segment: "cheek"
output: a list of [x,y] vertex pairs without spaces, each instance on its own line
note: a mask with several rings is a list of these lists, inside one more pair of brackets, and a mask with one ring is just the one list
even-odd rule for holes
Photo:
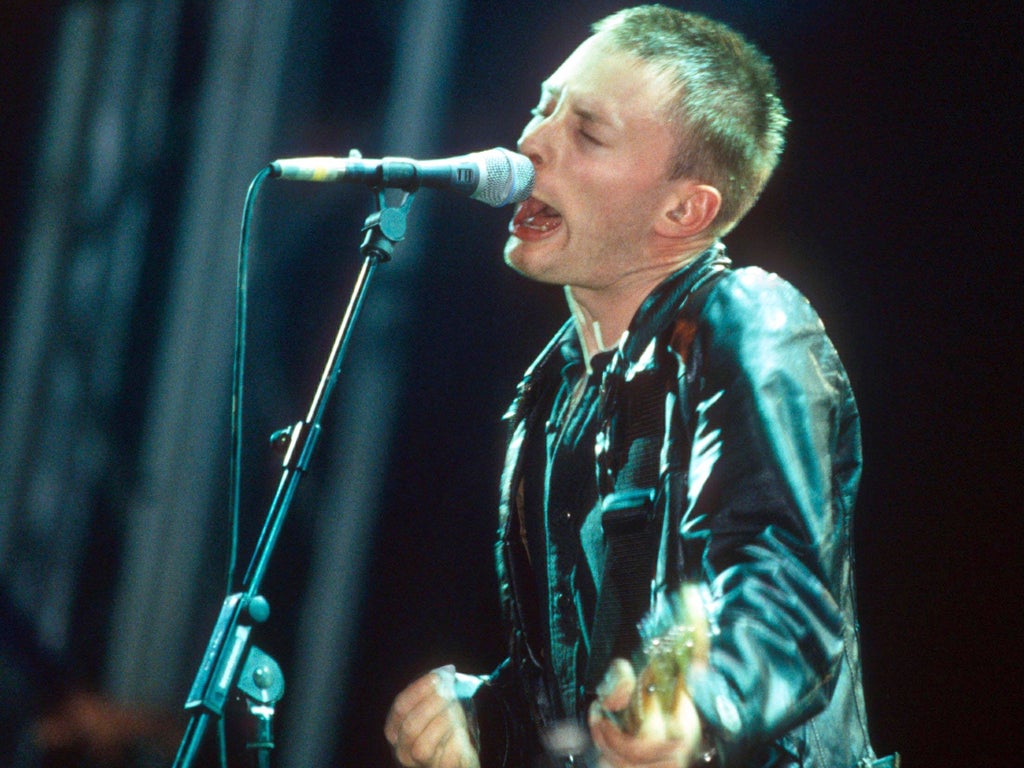
[[593,223],[605,231],[633,232],[641,227],[649,203],[640,190],[622,184],[604,188],[594,201]]
[[562,211],[575,236],[596,235],[624,237],[637,237],[643,234],[661,198],[662,190],[658,184],[652,184],[653,173],[641,159],[632,158],[612,164],[593,166],[585,162],[576,163],[569,186],[575,191],[573,205],[567,205]]
[[640,202],[647,202],[655,193],[657,184],[654,176],[647,172],[642,160],[634,159],[618,161],[608,169],[602,168],[602,173],[589,175],[588,187],[595,190],[604,207],[614,209],[624,205],[635,205]]

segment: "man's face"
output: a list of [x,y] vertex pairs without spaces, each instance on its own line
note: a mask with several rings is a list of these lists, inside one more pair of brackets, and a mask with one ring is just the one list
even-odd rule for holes
[[668,179],[669,159],[676,142],[661,109],[670,87],[650,66],[596,38],[585,41],[543,85],[541,101],[519,139],[518,147],[536,166],[536,181],[532,198],[516,208],[505,252],[505,262],[523,274],[539,281],[598,291],[645,280],[649,272],[659,266],[654,224],[664,214],[674,186]]

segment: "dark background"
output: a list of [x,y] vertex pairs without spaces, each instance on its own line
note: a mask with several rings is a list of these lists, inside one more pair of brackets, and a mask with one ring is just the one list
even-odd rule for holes
[[[866,466],[857,519],[859,597],[868,706],[877,749],[903,751],[907,766],[1018,764],[1021,669],[1020,443],[1022,432],[1019,229],[1020,13],[1008,18],[932,4],[735,4],[717,15],[740,26],[775,59],[793,122],[786,156],[761,203],[727,242],[734,259],[777,271],[799,287],[819,310],[848,368],[863,413]],[[420,234],[436,262],[436,284],[417,308],[416,373],[402,409],[368,589],[347,718],[338,733],[340,764],[387,765],[380,723],[394,693],[419,672],[448,661],[482,672],[503,656],[490,548],[503,434],[499,420],[519,374],[565,314],[559,293],[526,283],[505,271],[498,256],[508,213],[438,196],[434,203],[445,226]],[[608,3],[473,3],[468,13],[444,138],[446,155],[514,141],[543,79],[586,33],[585,24],[616,6]],[[19,238],[46,84],[53,30],[62,2],[6,2],[0,17],[0,117],[7,181],[0,192],[0,292],[4,317],[20,263]],[[379,41],[350,39],[327,62],[308,127],[283,150],[316,155],[335,126],[351,119],[352,98],[372,112],[387,81],[387,64],[368,55]],[[264,300],[281,302],[289,323],[327,338],[317,306],[282,289],[265,291]],[[277,344],[296,358],[295,409],[302,409],[318,370],[320,353]],[[343,288],[352,275],[311,258],[299,277]],[[361,141],[367,154],[381,153],[368,123],[338,142],[335,154]],[[345,223],[308,250],[350,247],[355,227]],[[277,557],[302,559],[302,521]],[[339,7],[324,33],[343,38],[345,10]],[[349,98],[344,116],[335,104],[339,89]]]

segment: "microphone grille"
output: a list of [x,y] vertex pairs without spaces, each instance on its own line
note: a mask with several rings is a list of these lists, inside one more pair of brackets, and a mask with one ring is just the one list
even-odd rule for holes
[[495,207],[521,202],[528,198],[532,192],[534,180],[534,168],[532,162],[525,156],[503,148],[498,148],[479,153],[483,161],[482,173],[479,185],[472,197]]

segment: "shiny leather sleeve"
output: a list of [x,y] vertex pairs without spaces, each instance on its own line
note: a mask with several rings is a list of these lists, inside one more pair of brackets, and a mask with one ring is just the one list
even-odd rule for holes
[[708,296],[686,364],[684,394],[693,442],[687,474],[687,499],[680,523],[685,574],[708,585],[710,617],[715,628],[709,667],[691,676],[691,692],[710,733],[715,737],[721,761],[727,765],[770,749],[770,744],[826,707],[832,694],[844,646],[846,590],[849,585],[850,513],[860,468],[860,449],[856,410],[846,375],[817,315],[803,297],[785,281],[757,269],[741,269],[720,280]]

